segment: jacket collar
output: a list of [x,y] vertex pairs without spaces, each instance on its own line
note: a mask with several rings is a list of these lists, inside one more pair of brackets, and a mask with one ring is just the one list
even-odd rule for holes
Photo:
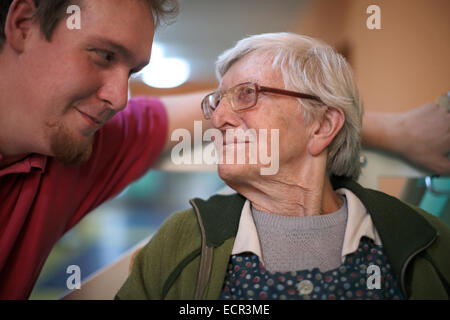
[[[332,177],[333,189],[346,188],[353,192],[361,201],[369,213],[382,241],[384,250],[388,257],[392,268],[397,278],[402,282],[406,266],[412,257],[430,245],[437,236],[437,231],[414,209],[400,200],[378,191],[366,189],[351,179],[340,177]],[[206,233],[206,245],[218,248],[226,239],[236,236],[241,212],[246,199],[240,193],[230,195],[215,195],[207,200],[193,199],[198,208]]]
[[206,201],[198,198],[192,200],[198,209],[206,234],[206,242],[207,246],[218,247],[225,241],[231,237],[235,236],[237,232],[241,213],[246,198],[239,194],[236,193],[231,195],[214,195]]

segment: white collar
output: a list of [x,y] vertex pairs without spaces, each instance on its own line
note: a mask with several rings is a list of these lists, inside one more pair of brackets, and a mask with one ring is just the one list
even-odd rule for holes
[[[381,245],[381,240],[377,232],[370,216],[365,207],[356,195],[348,189],[342,188],[335,192],[346,197],[347,201],[348,215],[342,252],[342,262],[344,262],[346,255],[356,252],[362,237],[365,236],[373,240],[376,245]],[[251,252],[257,255],[264,265],[261,246],[256,226],[253,219],[249,200],[246,200],[241,213],[238,229],[233,248],[232,254],[237,254],[245,252]]]

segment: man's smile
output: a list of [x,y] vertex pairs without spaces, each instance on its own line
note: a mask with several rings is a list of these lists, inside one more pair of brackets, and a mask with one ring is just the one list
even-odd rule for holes
[[91,126],[99,128],[103,126],[106,121],[99,120],[99,119],[92,116],[86,113],[79,110],[80,109],[75,108],[82,116],[86,121]]

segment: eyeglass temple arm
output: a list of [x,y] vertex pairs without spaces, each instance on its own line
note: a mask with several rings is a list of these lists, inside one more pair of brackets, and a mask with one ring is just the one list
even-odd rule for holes
[[292,91],[284,90],[282,89],[272,88],[261,86],[259,86],[258,89],[263,92],[269,92],[276,93],[284,95],[292,96],[300,98],[309,99],[317,101],[323,103],[321,99],[319,97],[307,94],[300,93]]

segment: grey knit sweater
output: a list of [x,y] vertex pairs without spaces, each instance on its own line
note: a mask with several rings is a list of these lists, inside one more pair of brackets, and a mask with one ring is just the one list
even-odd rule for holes
[[265,268],[269,271],[276,271],[280,272],[295,271],[316,268],[323,272],[336,268],[341,264],[341,257],[344,237],[347,220],[347,203],[344,196],[344,203],[340,209],[333,213],[321,215],[304,217],[290,217],[259,211],[252,207],[252,213],[261,243],[263,257]]

